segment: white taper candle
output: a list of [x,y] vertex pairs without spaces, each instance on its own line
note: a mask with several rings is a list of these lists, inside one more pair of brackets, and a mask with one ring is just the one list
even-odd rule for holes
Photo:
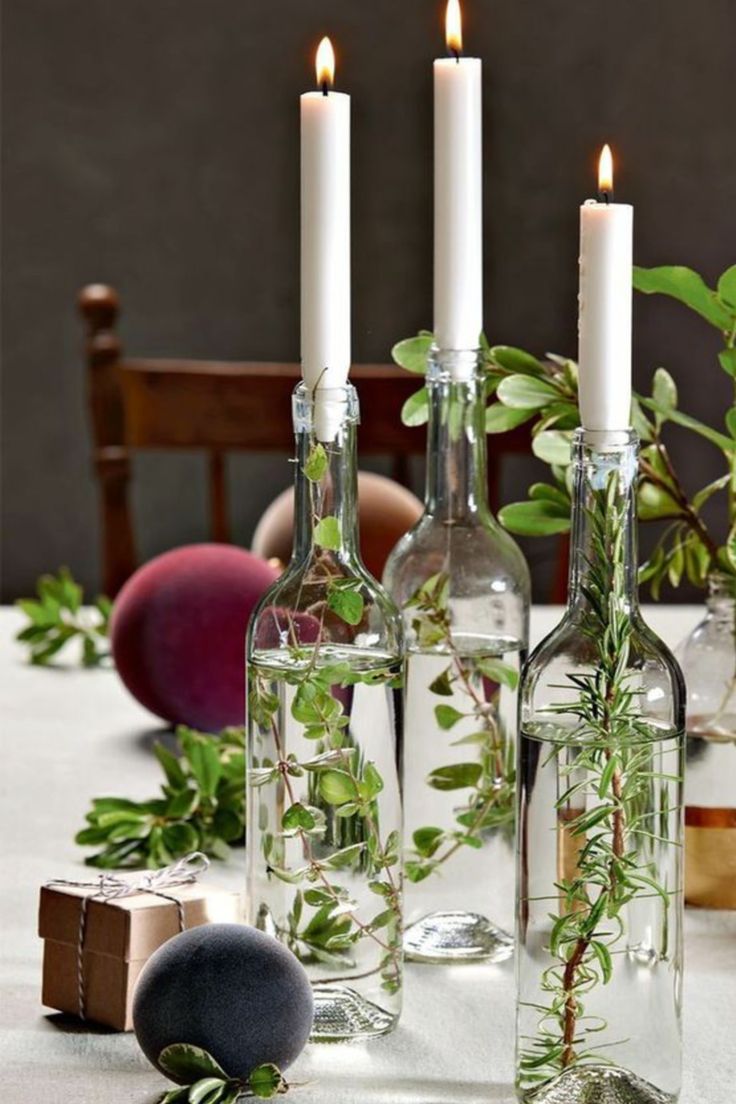
[[[590,430],[611,431],[628,429],[630,423],[631,379],[633,206],[588,200],[580,208],[579,311],[579,408],[583,427]],[[601,155],[599,190],[608,199],[612,192],[612,168],[608,146]]]
[[434,60],[434,330],[436,344],[443,350],[476,349],[483,323],[482,296],[482,68],[480,59],[461,56],[462,43],[458,0],[449,0],[447,12],[447,43],[456,56]]
[[317,58],[317,77],[321,90],[302,94],[300,103],[301,121],[301,361],[303,378],[310,389],[342,386],[347,381],[351,358],[350,201],[350,96],[332,90],[334,55],[328,38],[320,43]]

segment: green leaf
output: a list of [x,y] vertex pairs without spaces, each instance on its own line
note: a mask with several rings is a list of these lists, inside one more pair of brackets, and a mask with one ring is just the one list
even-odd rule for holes
[[508,431],[524,423],[534,416],[535,410],[531,409],[515,409],[498,402],[492,404],[486,409],[485,418],[485,429],[488,434],[495,434]]
[[691,269],[683,266],[664,266],[648,269],[635,266],[633,270],[633,281],[635,289],[646,294],[658,293],[673,297],[693,310],[721,331],[728,329],[731,322],[731,317],[728,311],[718,300],[714,292],[706,285],[701,276]]
[[311,446],[309,454],[303,468],[304,474],[309,481],[314,482],[319,482],[323,479],[328,467],[328,459],[326,451],[322,443],[316,443]]
[[434,340],[432,334],[423,333],[414,337],[402,340],[393,346],[391,353],[394,362],[401,367],[410,372],[423,375],[426,373],[428,356]]
[[696,511],[699,511],[702,507],[710,498],[714,494],[728,486],[730,479],[730,474],[727,473],[709,484],[703,488],[693,496],[692,505]]
[[567,490],[562,488],[543,483],[535,483],[529,489],[529,496],[532,501],[548,501],[556,504],[563,509],[568,514],[571,509],[571,501]]
[[671,375],[664,368],[660,367],[655,371],[652,386],[652,396],[660,411],[666,411],[668,415],[672,410],[677,408],[678,397],[676,385]]
[[347,772],[334,769],[326,769],[319,774],[319,782],[320,794],[327,803],[333,805],[339,805],[347,801],[354,801],[358,796],[357,788],[354,780]]
[[511,666],[499,660],[484,658],[475,660],[475,664],[482,674],[491,681],[506,686],[513,691],[517,686],[519,678],[518,671]]
[[160,1104],[188,1104],[189,1098],[189,1086],[168,1090],[160,1100]]
[[548,430],[535,435],[532,441],[532,450],[535,456],[549,464],[566,467],[572,463],[571,450],[571,433],[558,430]]
[[286,1083],[278,1067],[270,1062],[259,1066],[250,1073],[248,1080],[251,1091],[256,1097],[267,1099],[272,1097],[286,1089]]
[[697,433],[708,440],[722,450],[728,453],[733,452],[736,447],[733,440],[707,426],[693,418],[677,410],[670,411],[660,410],[654,401],[642,398],[641,403],[648,408],[664,415],[674,422]]
[[444,836],[444,831],[440,827],[428,826],[416,830],[412,836],[414,847],[418,853],[424,857],[430,857],[435,853],[441,842]]
[[437,790],[446,791],[476,786],[480,778],[482,769],[480,762],[468,762],[438,768],[431,772],[427,779],[427,784]]
[[736,315],[736,265],[732,265],[720,276],[717,286],[717,293],[720,300],[726,304]]
[[328,588],[327,604],[330,609],[347,624],[354,625],[359,624],[363,616],[364,606],[364,600],[359,588],[361,584],[359,580],[335,580]]
[[519,374],[506,377],[500,382],[497,392],[498,397],[504,405],[517,409],[523,409],[531,411],[543,408],[559,397],[559,392],[553,385],[542,380]]
[[652,424],[643,412],[638,396],[632,396],[631,411],[631,423],[633,428],[639,436],[642,442],[647,442],[652,440],[653,436],[653,429]]
[[183,788],[187,783],[187,777],[178,758],[162,744],[157,741],[154,745],[154,753],[165,773],[167,779],[170,785],[177,790]]
[[198,848],[199,844],[199,835],[191,824],[183,822],[164,826],[162,830],[162,840],[164,845],[174,858],[184,855]]
[[383,790],[384,786],[383,778],[372,761],[368,761],[365,765],[363,772],[361,783],[361,795],[366,796],[371,799],[378,795]]
[[442,730],[449,730],[459,721],[463,718],[464,714],[453,707],[445,704],[441,704],[434,707],[435,716],[437,723]]
[[736,377],[736,348],[730,348],[722,351],[718,354],[719,361],[724,370],[732,377]]
[[321,860],[323,866],[333,869],[341,869],[350,866],[364,850],[366,845],[362,843],[353,844],[334,852],[327,857]]
[[224,1090],[228,1082],[220,1078],[204,1078],[189,1087],[188,1104],[215,1104],[221,1100],[223,1090]]
[[[244,842],[244,826],[243,817],[233,809],[223,808],[217,808],[213,818],[213,829],[221,839],[228,843],[233,842]],[[239,801],[239,807],[243,809],[243,802]]]
[[211,1077],[226,1080],[228,1076],[222,1069],[213,1057],[204,1049],[194,1045],[185,1043],[170,1044],[161,1051],[158,1057],[158,1065],[175,1080],[185,1084],[192,1084],[204,1078]]
[[404,425],[408,427],[415,427],[423,425],[427,423],[429,416],[429,401],[427,389],[423,387],[406,399],[401,410],[401,420]]
[[281,823],[282,827],[285,831],[289,831],[299,829],[309,830],[314,828],[316,822],[314,816],[309,809],[299,802],[295,802],[287,808],[283,814]]
[[196,737],[188,740],[185,748],[187,757],[193,774],[203,796],[210,797],[214,795],[222,773],[222,767],[213,739],[205,737]]
[[197,808],[200,800],[200,795],[197,789],[186,788],[172,795],[167,805],[167,816],[176,819],[188,816]]
[[536,376],[544,374],[544,365],[536,358],[527,352],[519,348],[501,345],[492,347],[490,353],[491,359],[508,372]]
[[731,407],[727,412],[725,418],[725,422],[731,436],[736,440],[736,407]]
[[333,551],[339,550],[340,546],[340,530],[338,521],[336,517],[329,515],[321,519],[317,524],[314,529],[313,537],[316,544],[325,549]]
[[449,667],[444,670],[430,683],[428,688],[430,692],[440,696],[452,696],[453,692],[450,675],[453,668]]
[[610,952],[604,943],[597,940],[593,940],[590,945],[600,965],[602,974],[603,983],[607,984],[610,980],[612,976],[612,960]]
[[568,532],[570,528],[570,517],[556,503],[541,501],[531,501],[509,504],[501,509],[498,516],[502,525],[511,532],[526,536],[542,536]]
[[640,520],[649,520],[670,516],[678,516],[681,512],[679,505],[665,489],[644,479],[639,484],[637,497]]
[[732,571],[736,571],[736,521],[731,528],[728,535],[725,547],[725,555],[727,564]]

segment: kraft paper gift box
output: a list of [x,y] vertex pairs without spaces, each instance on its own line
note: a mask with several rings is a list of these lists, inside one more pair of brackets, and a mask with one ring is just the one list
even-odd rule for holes
[[[56,886],[41,887],[39,914],[39,935],[44,940],[42,1004],[122,1031],[132,1030],[132,997],[137,979],[147,960],[157,948],[181,930],[179,901],[185,929],[210,922],[238,922],[242,920],[240,894],[196,884],[166,888],[166,897],[147,892],[104,899],[95,895],[94,887]],[[81,953],[79,948],[83,900],[87,897]]]

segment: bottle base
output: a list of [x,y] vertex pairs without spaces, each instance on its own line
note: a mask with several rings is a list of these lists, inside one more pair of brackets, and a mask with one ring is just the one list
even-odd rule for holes
[[481,961],[500,962],[513,955],[514,945],[512,937],[498,928],[481,914],[458,911],[434,912],[409,925],[404,934],[404,956],[411,961],[430,963],[441,963]]
[[552,1081],[539,1088],[519,1093],[519,1099],[525,1104],[675,1104],[679,1096],[663,1092],[647,1081],[624,1069],[589,1065],[565,1070]]
[[314,1018],[310,1042],[332,1043],[364,1040],[392,1032],[398,1021],[398,1014],[391,1014],[359,994],[356,990],[340,985],[314,986]]

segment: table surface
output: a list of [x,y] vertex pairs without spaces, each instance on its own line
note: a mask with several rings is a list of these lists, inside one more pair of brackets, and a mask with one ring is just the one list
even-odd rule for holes
[[[41,943],[36,934],[38,887],[50,877],[78,877],[85,871],[73,839],[93,796],[111,793],[143,799],[157,791],[160,772],[150,749],[162,726],[127,694],[113,671],[29,667],[12,637],[21,620],[15,610],[0,610],[0,706],[4,720],[1,778],[3,823],[1,857],[3,939],[0,954],[4,998],[0,1004],[0,1080],[3,1104],[38,1101],[66,1104],[154,1104],[168,1084],[143,1058],[133,1035],[108,1032],[44,1010],[40,1003]],[[513,966],[510,961],[499,965],[407,966],[404,1014],[392,1036],[352,1046],[309,1046],[289,1073],[290,1081],[303,1083],[294,1099],[302,1104],[390,1104],[512,1104]],[[736,1063],[736,913],[686,911],[685,1044],[683,1104],[732,1104]],[[648,607],[644,612],[651,626],[673,647],[699,620],[700,607]],[[213,864],[212,882],[241,889],[244,876],[242,854],[235,861]],[[532,614],[532,641],[544,635],[559,619],[560,608],[539,606]]]

